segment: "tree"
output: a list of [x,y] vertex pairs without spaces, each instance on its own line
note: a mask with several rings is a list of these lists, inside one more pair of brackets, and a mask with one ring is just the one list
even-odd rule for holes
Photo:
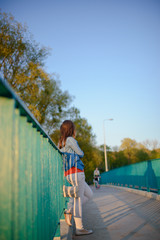
[[136,141],[129,138],[125,138],[120,142],[122,142],[120,148],[120,150],[129,150],[133,148],[137,147],[137,142]]
[[125,154],[124,151],[114,151],[116,152],[111,152],[107,155],[110,155],[108,156],[109,160],[110,170],[116,168],[124,166],[129,164],[128,159]]
[[44,67],[44,61],[48,54],[49,54],[49,50],[47,48],[41,47],[33,40],[26,27],[16,21],[12,15],[8,15],[0,12],[0,72],[2,77],[10,83],[16,92],[25,103],[30,110],[36,118],[43,126],[50,135],[57,127],[63,117],[65,117],[67,111],[72,100],[72,98],[67,91],[63,92],[60,88],[60,83],[58,79],[55,79],[56,75],[52,76],[45,72]]
[[60,125],[64,118],[65,119],[68,115],[68,111],[71,101],[72,103],[72,98],[67,91],[62,92],[60,88],[60,82],[53,79],[50,79],[50,81],[44,81],[43,86],[45,87],[41,90],[40,94],[39,103],[37,107],[40,112],[42,117],[40,122],[48,132],[50,136]]
[[135,151],[136,161],[134,162],[139,162],[144,161],[149,159],[149,155],[145,149],[137,149],[136,153]]
[[146,148],[151,150],[155,150],[159,148],[160,148],[160,144],[156,139],[154,140],[150,140],[148,139],[144,141],[143,144]]
[[[21,80],[16,78],[18,78],[25,73],[25,76],[32,75],[30,70],[35,73],[39,68],[39,73],[43,75],[43,71],[40,72],[43,65],[43,61],[46,56],[48,52],[46,48],[41,48],[36,44],[34,42],[26,27],[16,21],[12,15],[8,15],[0,12],[0,66],[4,79],[8,80],[13,86],[17,85]],[[17,83],[16,79],[19,80]]]
[[128,164],[130,164],[134,162],[135,162],[135,160],[134,153],[137,146],[137,142],[136,141],[129,138],[125,138],[121,141],[122,143],[120,147],[120,150],[122,150],[127,158],[128,160]]

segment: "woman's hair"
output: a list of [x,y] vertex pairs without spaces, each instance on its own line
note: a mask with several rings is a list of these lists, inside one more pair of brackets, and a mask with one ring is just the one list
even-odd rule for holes
[[60,133],[59,146],[60,150],[63,146],[65,146],[66,141],[67,137],[72,137],[74,135],[75,129],[74,123],[70,120],[65,120],[60,127]]

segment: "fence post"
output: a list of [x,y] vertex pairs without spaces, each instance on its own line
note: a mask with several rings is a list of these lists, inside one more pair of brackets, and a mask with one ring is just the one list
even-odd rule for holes
[[14,100],[12,99],[6,99],[2,97],[0,97],[0,149],[0,158],[1,162],[0,167],[0,187],[1,191],[0,196],[0,239],[3,240],[10,240],[12,236],[12,199],[12,176],[13,170],[12,172],[13,167],[12,162],[12,146],[13,126],[14,104]]

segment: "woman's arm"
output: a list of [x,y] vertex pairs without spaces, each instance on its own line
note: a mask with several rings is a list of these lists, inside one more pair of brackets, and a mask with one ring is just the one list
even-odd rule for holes
[[84,153],[80,148],[77,141],[72,137],[68,137],[67,140],[67,145],[71,148],[72,148],[73,151],[78,155],[80,156],[78,157],[83,157],[84,155]]

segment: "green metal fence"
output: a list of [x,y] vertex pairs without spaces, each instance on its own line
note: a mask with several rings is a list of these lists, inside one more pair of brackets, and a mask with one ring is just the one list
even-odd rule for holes
[[134,164],[111,170],[108,172],[102,173],[101,176],[100,183],[103,184],[109,184],[133,188],[141,190],[152,191],[157,193],[160,194],[160,159],[153,159],[155,160],[150,160]]
[[63,210],[65,205],[65,201],[62,194],[63,174],[62,158],[59,151],[50,138],[31,114],[23,103],[16,95],[10,87],[5,81],[0,80],[0,239],[3,240],[16,239],[43,240],[52,239],[60,236],[60,218],[63,217]]

